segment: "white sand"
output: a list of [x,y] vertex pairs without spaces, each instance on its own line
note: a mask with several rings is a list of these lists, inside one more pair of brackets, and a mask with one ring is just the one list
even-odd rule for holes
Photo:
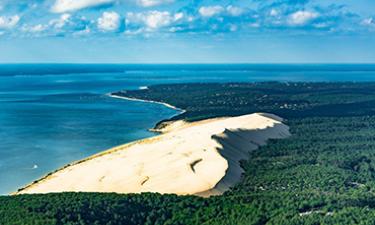
[[166,107],[179,111],[179,114],[181,114],[185,112],[185,110],[179,108],[164,102],[153,101],[151,100],[146,100],[135,98],[126,97],[113,94],[110,93],[106,95],[110,96],[109,97],[121,99],[131,101],[145,102],[148,103],[160,104]]
[[192,123],[178,122],[166,129],[164,134],[114,148],[59,170],[29,186],[16,194],[59,192],[69,191],[135,193],[146,192],[173,193],[182,195],[191,194],[206,196],[223,193],[231,186],[240,180],[242,171],[239,165],[239,160],[248,158],[248,152],[255,149],[260,145],[264,145],[269,138],[283,138],[289,136],[289,128],[281,122],[280,118],[272,115],[258,114],[251,114],[237,117],[211,119]]

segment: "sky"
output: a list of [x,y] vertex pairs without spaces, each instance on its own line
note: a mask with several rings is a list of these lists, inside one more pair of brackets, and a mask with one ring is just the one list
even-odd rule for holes
[[0,0],[0,63],[375,63],[375,0],[197,0]]

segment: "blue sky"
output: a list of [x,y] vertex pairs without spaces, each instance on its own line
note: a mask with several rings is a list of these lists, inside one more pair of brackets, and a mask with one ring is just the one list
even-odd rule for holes
[[352,63],[375,63],[375,2],[371,0],[344,0],[340,1],[324,0],[184,0],[0,0],[0,63],[38,62],[77,63]]

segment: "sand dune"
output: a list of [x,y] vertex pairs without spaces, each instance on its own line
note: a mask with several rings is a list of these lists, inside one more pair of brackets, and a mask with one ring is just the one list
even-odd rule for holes
[[259,146],[265,144],[268,139],[284,138],[289,136],[289,129],[278,116],[263,114],[252,114],[237,117],[219,118],[190,123],[179,122],[166,128],[164,133],[158,136],[138,141],[111,149],[61,169],[26,187],[16,194],[59,192],[69,191],[130,193],[151,192],[183,194],[193,194],[205,196],[220,194],[240,180],[242,172],[239,160],[248,158],[248,152],[255,149]]

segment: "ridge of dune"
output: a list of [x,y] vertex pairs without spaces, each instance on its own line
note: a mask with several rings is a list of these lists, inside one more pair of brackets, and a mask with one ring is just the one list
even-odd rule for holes
[[62,168],[20,190],[15,194],[36,193],[63,192],[71,191],[76,192],[102,192],[135,193],[148,192],[171,193],[182,195],[191,194],[207,196],[220,194],[227,190],[241,179],[242,170],[239,161],[248,158],[248,153],[265,144],[268,139],[274,139],[285,138],[289,136],[289,127],[282,123],[282,119],[272,114],[255,113],[236,117],[217,118],[189,123],[180,121],[169,125],[163,134],[116,147]]

